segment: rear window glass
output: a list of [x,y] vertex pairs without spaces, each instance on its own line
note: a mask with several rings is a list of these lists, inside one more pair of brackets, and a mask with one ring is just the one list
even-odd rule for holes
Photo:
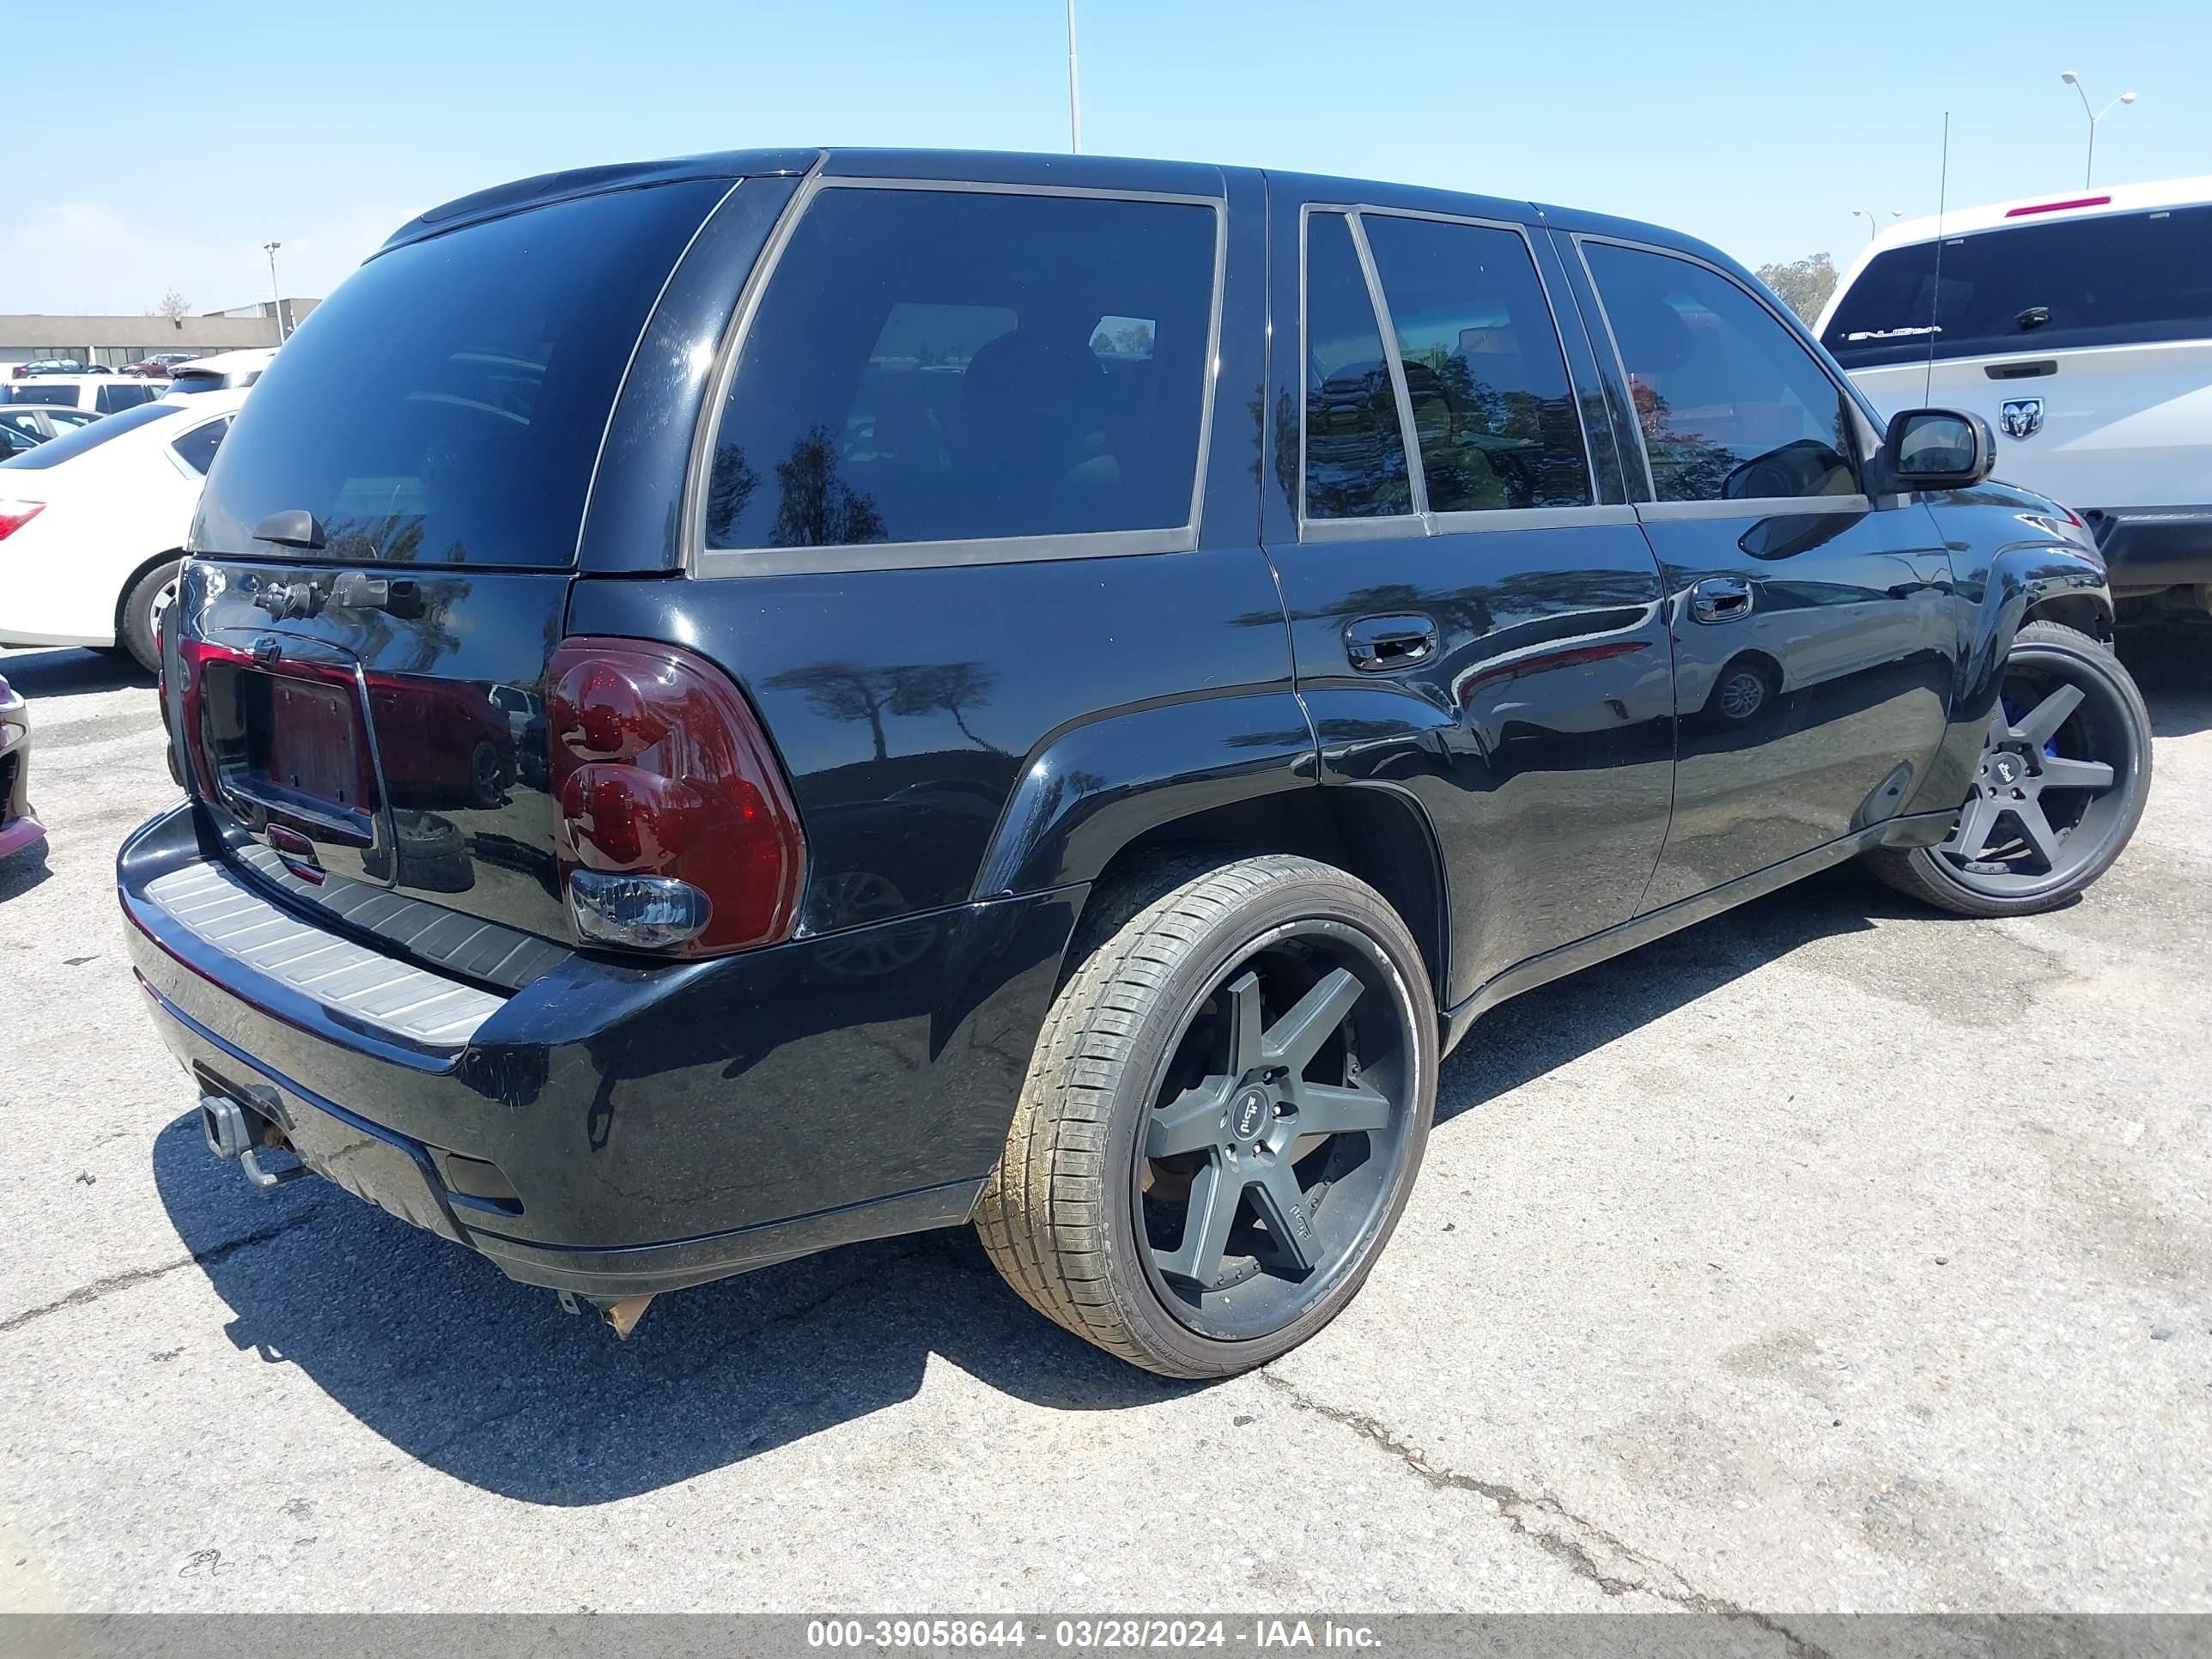
[[708,501],[707,545],[733,549],[945,541],[1181,527],[1191,519],[1212,307],[1216,213],[1202,205],[1004,193],[840,187],[820,192],[778,264],[748,333],[717,437]]
[[171,447],[173,453],[196,472],[204,475],[209,470],[230,424],[230,417],[225,416],[198,426],[173,441]]
[[1412,512],[1412,495],[1400,412],[1376,317],[1346,216],[1316,212],[1308,220],[1304,311],[1305,407],[1304,438],[1304,511],[1310,520],[1405,515]]
[[1877,256],[1850,286],[1823,334],[1823,342],[1845,367],[1922,360],[1932,339],[1937,358],[2212,336],[2212,205],[2013,226],[1945,240],[1941,246],[1940,294],[1936,242],[1897,248]]
[[176,408],[152,402],[63,431],[34,450],[0,465],[7,467],[36,471],[60,464],[137,428],[175,414]]
[[157,394],[155,388],[142,383],[118,382],[112,385],[103,385],[96,389],[94,407],[99,413],[106,414],[137,406],[154,399]]
[[261,377],[210,472],[191,545],[214,553],[270,552],[251,532],[272,513],[305,509],[322,524],[331,560],[544,567],[573,564],[587,486],[613,400],[651,307],[689,238],[729,185],[704,180],[605,194],[528,210],[396,249],[370,260],[309,317]]
[[1587,505],[1593,500],[1583,438],[1553,319],[1527,246],[1517,232],[1372,214],[1361,218],[1397,339],[1423,466],[1428,508],[1441,513]]

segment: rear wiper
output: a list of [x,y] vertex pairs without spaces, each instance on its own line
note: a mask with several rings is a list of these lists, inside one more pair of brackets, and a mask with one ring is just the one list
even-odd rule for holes
[[255,539],[300,549],[319,550],[325,546],[325,533],[323,527],[311,513],[301,508],[276,512],[265,517],[252,532]]

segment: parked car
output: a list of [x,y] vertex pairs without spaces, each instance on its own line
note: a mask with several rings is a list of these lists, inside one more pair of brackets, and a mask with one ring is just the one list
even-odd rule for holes
[[197,354],[187,352],[155,353],[124,367],[120,372],[125,374],[167,380],[176,367],[196,360]]
[[0,459],[21,453],[99,417],[82,410],[52,405],[0,404]]
[[275,356],[276,348],[231,351],[193,359],[173,366],[167,392],[170,395],[191,394],[252,386]]
[[16,363],[11,366],[10,377],[15,379],[33,378],[52,374],[82,374],[107,372],[103,368],[73,359],[41,359]]
[[[1923,409],[1881,422],[1806,331],[1724,254],[1665,229],[1560,209],[1370,182],[1091,157],[789,150],[564,173],[464,198],[398,230],[272,363],[210,474],[167,637],[164,700],[189,798],[137,831],[118,858],[134,961],[163,1037],[190,1073],[210,1147],[264,1183],[312,1171],[629,1328],[651,1296],[848,1241],[972,1221],[1008,1281],[1068,1330],[1158,1372],[1210,1376],[1264,1363],[1333,1318],[1382,1250],[1422,1160],[1442,1058],[1499,1000],[1857,854],[1940,907],[2010,916],[2069,901],[2119,855],[2144,805],[2151,743],[2142,698],[2105,645],[2112,602],[2087,531],[2049,500],[1988,481],[1995,441],[1973,415]],[[472,790],[461,744],[434,753],[381,696],[452,719],[441,686],[542,721],[545,767]],[[1703,719],[1714,674],[1754,637],[1781,658],[1780,685],[1741,720]],[[1754,634],[1785,581],[1824,617]],[[442,768],[434,823],[402,807]]]
[[0,404],[36,404],[76,409],[96,415],[108,415],[160,398],[167,389],[164,384],[110,375],[55,375],[0,383]]
[[185,538],[206,471],[246,393],[227,392],[187,402],[145,404],[67,433],[0,465],[0,644],[120,647],[151,672],[158,668],[157,632],[175,586]]
[[4,677],[0,677],[0,859],[4,859],[41,840],[46,833],[31,805],[27,787],[29,750],[28,723],[24,698],[11,687]]
[[1902,223],[1881,234],[1847,270],[1819,322],[1822,341],[1883,411],[1925,400],[1953,404],[1986,417],[2001,434],[2000,473],[2076,509],[2094,532],[2119,597],[2212,609],[2212,175],[1995,204]]

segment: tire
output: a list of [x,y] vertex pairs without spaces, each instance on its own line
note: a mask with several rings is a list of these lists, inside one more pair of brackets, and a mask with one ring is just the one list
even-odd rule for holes
[[119,615],[118,646],[149,674],[158,674],[161,667],[158,613],[173,594],[181,568],[181,560],[171,560],[154,566],[137,579],[125,599]]
[[[1019,1295],[1072,1333],[1139,1367],[1179,1379],[1218,1377],[1262,1364],[1314,1335],[1351,1301],[1387,1242],[1413,1185],[1434,1109],[1439,1030],[1425,967],[1406,925],[1375,890],[1342,871],[1303,858],[1269,854],[1222,865],[1169,865],[1097,896],[1040,1036],[1000,1161],[986,1185],[975,1221],[988,1259]],[[1258,1053],[1287,1066],[1242,1064]]]
[[1780,676],[1773,667],[1758,658],[1744,656],[1729,660],[1717,678],[1708,702],[1708,711],[1715,720],[1725,726],[1741,726],[1750,723],[1771,707],[1780,689]]
[[[2021,627],[2005,663],[2002,695],[1976,782],[1949,838],[1939,847],[1875,849],[1866,859],[1878,878],[1913,897],[1953,913],[1981,917],[2032,915],[2069,904],[2112,866],[2131,837],[2147,804],[2152,765],[2152,733],[2148,711],[2131,676],[2109,648],[2080,631],[2053,622],[2033,622]],[[2100,771],[2111,774],[2107,785],[2069,787],[2062,779]],[[2039,720],[2070,696],[2073,700],[2045,735]]]

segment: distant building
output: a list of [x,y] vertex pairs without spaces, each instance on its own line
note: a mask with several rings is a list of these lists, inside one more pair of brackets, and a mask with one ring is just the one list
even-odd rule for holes
[[64,357],[116,368],[157,352],[190,351],[198,355],[278,343],[277,308],[281,303],[286,336],[319,302],[318,299],[288,297],[188,317],[173,323],[161,315],[130,316],[0,314],[0,374],[13,362]]

